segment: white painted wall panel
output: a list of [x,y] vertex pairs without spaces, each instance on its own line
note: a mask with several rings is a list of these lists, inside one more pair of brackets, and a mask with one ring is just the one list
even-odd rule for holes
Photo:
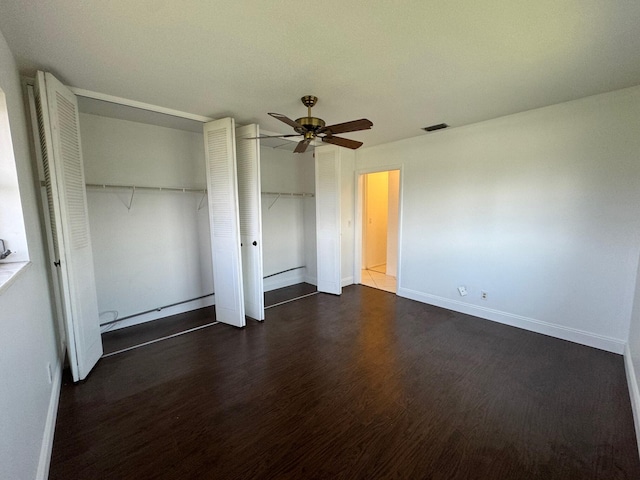
[[190,186],[200,188],[206,188],[204,144],[202,133],[180,130],[107,117],[81,113],[80,122],[86,181],[92,183],[130,184],[156,186]]
[[[306,281],[315,282],[316,259],[315,248],[315,198],[289,197],[282,197],[276,200],[277,196],[267,195],[262,197],[262,213],[264,276],[300,266],[308,268],[285,273],[265,279],[264,286],[266,291]],[[281,192],[314,193],[314,161],[311,153],[297,154],[284,150],[261,147],[261,174],[262,192]]]
[[637,277],[640,276],[640,264],[639,262],[637,273],[635,288],[634,300],[627,347],[625,351],[625,364],[629,390],[634,419],[636,434],[636,438],[640,451],[640,283]]
[[57,342],[57,334],[54,322],[48,270],[48,261],[44,244],[39,210],[40,200],[35,189],[37,174],[32,166],[23,99],[15,60],[0,32],[0,87],[5,92],[22,209],[31,265],[21,273],[9,287],[0,294],[0,321],[2,328],[0,339],[0,413],[0,477],[9,479],[46,478],[60,384],[60,375],[55,376],[53,384],[48,381],[47,365],[51,363],[53,374],[61,372],[62,359]]
[[105,191],[88,189],[89,212],[96,269],[96,283],[100,312],[117,310],[121,317],[208,294],[213,291],[207,207],[197,210],[201,195],[190,193],[144,191],[136,192],[131,212],[123,205],[131,199],[128,191]]
[[[403,232],[401,290],[415,298],[572,339],[619,351],[627,338],[633,298],[640,239],[640,163],[637,156],[640,149],[640,87],[623,90],[362,150],[358,158],[358,169],[386,164],[389,158],[404,163],[402,228]],[[469,295],[461,299],[456,292],[457,285],[466,285]],[[489,292],[487,301],[480,300],[480,289]]]

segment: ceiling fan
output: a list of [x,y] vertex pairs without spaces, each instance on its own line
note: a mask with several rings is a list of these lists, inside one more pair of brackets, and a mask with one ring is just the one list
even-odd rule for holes
[[306,95],[301,98],[302,103],[307,107],[308,111],[307,116],[292,120],[286,116],[278,113],[269,113],[267,114],[291,126],[298,133],[294,134],[258,137],[255,138],[282,138],[300,136],[305,136],[296,146],[294,153],[304,153],[311,141],[316,138],[321,138],[322,142],[328,143],[352,149],[356,149],[364,144],[361,142],[335,136],[337,134],[370,129],[374,125],[369,119],[362,119],[326,126],[324,120],[311,116],[311,109],[317,102],[317,97],[310,95]]

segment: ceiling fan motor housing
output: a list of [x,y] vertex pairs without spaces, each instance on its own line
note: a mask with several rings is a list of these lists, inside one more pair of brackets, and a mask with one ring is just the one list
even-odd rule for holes
[[295,127],[294,130],[299,134],[303,135],[308,132],[311,132],[315,134],[319,130],[325,126],[325,121],[319,118],[315,117],[302,117],[295,120],[299,124],[304,128]]
[[300,134],[305,135],[305,138],[312,138],[316,136],[320,129],[321,129],[325,126],[325,122],[319,118],[311,116],[311,108],[317,103],[318,99],[316,96],[310,95],[301,96],[301,102],[308,108],[308,116],[299,118],[295,122],[304,128],[294,127],[295,131]]

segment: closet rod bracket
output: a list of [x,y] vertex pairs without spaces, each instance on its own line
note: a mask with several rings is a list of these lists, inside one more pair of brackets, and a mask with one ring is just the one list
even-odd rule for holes
[[200,211],[203,207],[203,203],[204,201],[207,197],[207,189],[203,190],[203,194],[198,206],[197,211]]
[[278,193],[274,201],[269,205],[268,210],[270,210],[278,200],[281,196],[281,195],[282,194]]
[[128,211],[130,211],[132,207],[133,202],[135,193],[136,191],[136,186],[132,186],[132,189],[130,201],[128,206],[127,207]]

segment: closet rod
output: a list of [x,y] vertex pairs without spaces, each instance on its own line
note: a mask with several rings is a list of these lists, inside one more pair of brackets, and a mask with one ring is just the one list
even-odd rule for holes
[[104,326],[120,322],[135,317],[154,312],[163,310],[163,309],[179,305],[193,301],[203,299],[207,297],[214,296],[214,292],[209,294],[205,295],[182,301],[158,307],[145,311],[119,318],[100,324],[101,327]]
[[271,203],[268,207],[269,211],[282,196],[290,197],[312,197],[316,196],[312,193],[303,193],[281,192],[260,192],[264,195],[275,195],[276,197]]
[[162,187],[141,186],[129,185],[98,184],[93,184],[87,183],[85,187],[92,188],[99,188],[103,189],[110,188],[119,188],[126,189],[147,190],[170,191],[189,192],[206,193],[207,189],[205,188]]
[[283,271],[268,275],[262,278],[265,279],[291,271],[295,270],[300,269],[306,268],[306,266],[300,266],[292,268]]

